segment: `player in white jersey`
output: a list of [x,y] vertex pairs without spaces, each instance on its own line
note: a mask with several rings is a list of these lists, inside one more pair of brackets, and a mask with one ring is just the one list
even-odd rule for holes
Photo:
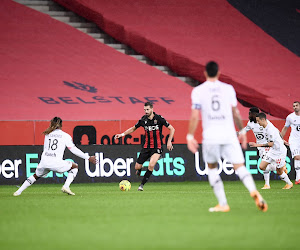
[[[249,111],[249,120],[246,127],[241,130],[240,132],[247,132],[251,130],[254,134],[256,138],[256,143],[259,144],[265,144],[268,142],[267,139],[265,129],[264,127],[259,125],[256,120],[256,116],[260,113],[259,109],[256,107],[252,107]],[[270,177],[270,172],[265,170],[263,174],[265,182],[264,188],[263,186],[262,189],[270,189],[270,181],[269,183]],[[257,147],[257,149],[259,153],[259,157],[262,159],[265,154],[269,151],[270,147]],[[286,167],[284,167],[285,172],[286,171]]]
[[41,157],[41,160],[37,168],[35,173],[26,180],[23,184],[13,195],[18,196],[28,187],[32,185],[35,181],[41,177],[46,176],[50,171],[54,171],[60,173],[68,172],[67,178],[61,190],[61,191],[70,195],[76,195],[69,189],[70,185],[76,176],[78,172],[78,164],[74,163],[70,161],[63,160],[64,151],[66,147],[74,154],[84,159],[88,160],[94,164],[96,164],[96,160],[95,156],[90,156],[87,154],[85,154],[79,149],[75,146],[70,135],[66,133],[61,130],[62,126],[62,120],[58,117],[54,117],[51,121],[50,126],[42,133],[45,134],[44,145],[44,150]]
[[[263,211],[267,211],[268,207],[266,203],[257,190],[253,179],[251,175],[247,170],[244,163],[244,157],[236,134],[234,121],[240,130],[244,127],[237,107],[237,100],[234,88],[230,85],[222,82],[218,80],[220,74],[217,63],[213,62],[207,63],[205,71],[206,81],[193,89],[191,97],[192,99],[192,109],[189,127],[189,132],[187,135],[187,145],[189,150],[193,153],[197,152],[199,145],[194,136],[195,131],[198,125],[200,110],[202,115],[203,140],[202,151],[204,160],[208,166],[208,179],[218,201],[218,205],[209,209],[210,212],[226,212],[230,211],[227,201],[222,180],[218,173],[218,160],[222,157],[231,162],[237,174],[245,186],[249,191],[251,196],[255,201],[258,208]],[[247,142],[246,133],[244,132],[239,134],[243,148],[247,148]]]
[[270,147],[270,150],[264,155],[260,164],[259,168],[264,171],[277,171],[277,173],[281,179],[287,183],[283,189],[292,189],[293,185],[288,176],[284,171],[284,167],[286,163],[285,161],[287,153],[287,150],[285,146],[282,138],[279,131],[271,122],[267,120],[265,113],[259,113],[257,116],[257,123],[265,128],[266,135],[268,143],[263,144],[259,144],[252,142],[248,143],[252,147]]
[[292,113],[287,116],[285,124],[281,132],[282,139],[284,137],[289,127],[291,127],[291,132],[289,138],[289,146],[292,154],[292,158],[294,158],[294,164],[296,175],[295,185],[300,184],[300,102],[296,100],[293,104],[293,106],[294,112]]

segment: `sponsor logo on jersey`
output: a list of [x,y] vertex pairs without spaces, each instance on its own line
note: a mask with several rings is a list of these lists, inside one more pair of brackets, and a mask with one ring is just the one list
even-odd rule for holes
[[50,153],[46,152],[45,155],[45,156],[52,157],[56,157],[56,154],[54,153]]
[[259,140],[260,140],[264,139],[264,135],[261,133],[256,133],[255,135],[258,141]]
[[146,126],[144,127],[146,131],[149,130],[147,131],[159,130],[159,126],[157,125],[153,126]]
[[224,120],[225,118],[225,116],[223,115],[217,116],[213,116],[209,115],[208,118],[211,120]]

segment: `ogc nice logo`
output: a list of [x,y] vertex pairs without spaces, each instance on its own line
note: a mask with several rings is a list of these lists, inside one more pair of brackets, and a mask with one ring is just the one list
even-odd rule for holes
[[97,88],[89,85],[73,81],[71,84],[71,82],[63,81],[65,85],[69,86],[82,91],[86,91],[92,93],[97,93]]

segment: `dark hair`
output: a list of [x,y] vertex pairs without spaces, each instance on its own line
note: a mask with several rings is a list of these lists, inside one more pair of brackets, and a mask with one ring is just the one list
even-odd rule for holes
[[55,117],[50,121],[50,125],[43,133],[44,135],[48,135],[49,134],[56,129],[61,128],[62,126],[62,119],[59,117]]
[[254,113],[258,113],[256,114],[260,113],[259,109],[257,107],[253,107],[249,109],[249,112]]
[[147,102],[143,105],[146,106],[151,106],[149,107],[153,108],[153,104],[151,102]]
[[293,104],[296,103],[298,103],[300,106],[300,102],[298,101],[294,101]]
[[213,77],[217,76],[218,70],[219,72],[219,67],[217,63],[213,61],[208,62],[206,65],[206,69],[205,67],[208,77]]
[[259,117],[261,119],[265,119],[266,121],[267,117],[266,119],[266,114],[262,112],[256,115],[256,117]]

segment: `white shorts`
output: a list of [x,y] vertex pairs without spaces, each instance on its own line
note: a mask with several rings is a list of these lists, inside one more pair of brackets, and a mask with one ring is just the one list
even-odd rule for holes
[[72,162],[71,161],[63,160],[58,160],[54,162],[53,161],[51,162],[41,161],[38,166],[35,172],[38,177],[42,177],[47,175],[50,171],[53,171],[59,173],[63,173],[70,170],[72,166]]
[[261,158],[263,158],[263,156],[267,154],[269,152],[270,148],[271,147],[259,147],[258,150],[260,159]]
[[204,161],[211,164],[216,163],[222,158],[229,162],[233,164],[240,164],[245,162],[242,150],[240,145],[237,141],[236,143],[226,144],[221,144],[223,145],[217,144],[203,144],[202,147],[202,152]]
[[281,168],[285,166],[286,162],[286,153],[284,154],[275,154],[270,151],[262,157],[262,160],[269,163],[270,164],[274,165],[277,168]]
[[293,158],[298,155],[300,155],[300,142],[290,142],[290,147],[289,145],[291,153],[292,154],[292,158]]

